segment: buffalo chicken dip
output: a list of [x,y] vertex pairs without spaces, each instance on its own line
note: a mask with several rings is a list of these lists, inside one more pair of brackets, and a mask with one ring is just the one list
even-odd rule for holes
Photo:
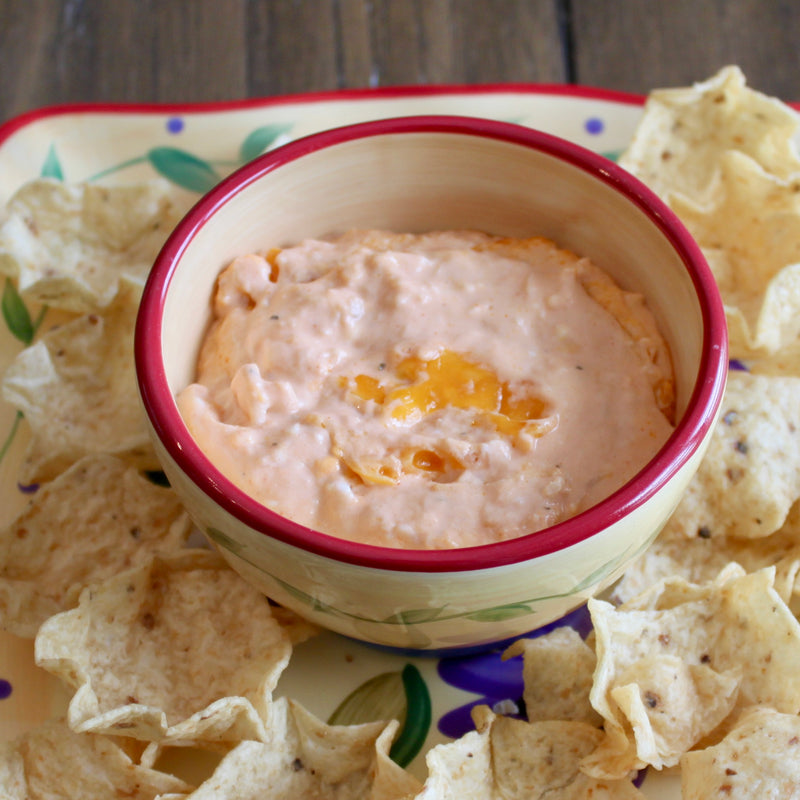
[[490,543],[541,530],[589,508],[622,486],[653,457],[673,429],[673,379],[669,351],[642,297],[622,290],[599,267],[543,238],[507,239],[476,232],[437,232],[418,235],[353,230],[343,235],[236,258],[219,276],[213,300],[213,319],[200,352],[196,381],[178,395],[179,408],[194,439],[223,474],[264,505],[305,526],[349,540],[397,548],[454,548]]

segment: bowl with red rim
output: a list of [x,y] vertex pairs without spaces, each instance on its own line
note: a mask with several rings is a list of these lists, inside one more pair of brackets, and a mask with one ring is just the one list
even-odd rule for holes
[[[326,628],[371,644],[420,652],[458,651],[492,647],[556,620],[612,584],[655,537],[675,507],[703,456],[718,414],[727,371],[727,344],[723,308],[714,280],[698,247],[672,211],[639,181],[607,159],[564,140],[517,125],[464,117],[427,116],[390,119],[337,128],[291,142],[248,163],[201,198],[173,232],[157,259],[144,290],[135,333],[135,358],[139,389],[157,453],[169,481],[196,522],[236,571],[275,601]],[[191,436],[176,404],[176,395],[194,380],[199,349],[211,317],[211,299],[219,272],[237,256],[353,228],[413,232],[476,229],[507,237],[543,236],[599,264],[625,289],[643,294],[670,349],[676,389],[675,428],[665,443],[630,481],[591,508],[548,528],[503,541],[470,547],[418,550],[355,542],[308,528],[259,503],[231,481]]]

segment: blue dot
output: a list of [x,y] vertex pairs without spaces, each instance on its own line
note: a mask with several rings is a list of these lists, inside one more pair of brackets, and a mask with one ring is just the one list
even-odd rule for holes
[[585,130],[592,135],[598,135],[603,132],[605,125],[604,121],[599,118],[593,117],[586,120],[585,125]]
[[167,131],[172,134],[177,134],[181,132],[184,128],[185,124],[183,119],[179,117],[171,117],[167,120],[166,125]]
[[13,690],[10,682],[4,679],[0,679],[0,700],[8,698],[12,693]]

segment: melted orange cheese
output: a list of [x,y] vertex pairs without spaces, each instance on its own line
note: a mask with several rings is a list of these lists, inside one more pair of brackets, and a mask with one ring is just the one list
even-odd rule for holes
[[507,383],[501,382],[493,371],[469,361],[458,353],[446,350],[437,358],[425,361],[415,357],[407,358],[398,365],[397,377],[401,380],[393,386],[374,377],[362,374],[354,377],[350,389],[358,400],[372,401],[389,409],[391,417],[399,422],[412,421],[423,415],[448,407],[478,412],[474,424],[479,424],[479,418],[490,419],[500,433],[512,434],[519,432],[529,421],[542,419],[547,405],[538,395],[514,397]]
[[[547,405],[543,399],[534,394],[514,396],[508,384],[501,381],[493,371],[470,361],[458,353],[446,349],[438,357],[426,361],[416,357],[405,358],[397,367],[395,380],[382,380],[361,373],[351,380],[343,382],[349,390],[352,399],[364,410],[363,403],[371,402],[385,408],[390,418],[399,424],[416,422],[423,416],[449,407],[473,412],[471,425],[489,425],[499,434],[512,437],[524,430],[536,436],[541,436],[555,424],[552,420],[545,421]],[[405,452],[400,458],[402,470],[385,463],[348,462],[348,466],[366,482],[386,484],[398,482],[403,472],[441,473],[464,467],[449,454],[430,450]]]

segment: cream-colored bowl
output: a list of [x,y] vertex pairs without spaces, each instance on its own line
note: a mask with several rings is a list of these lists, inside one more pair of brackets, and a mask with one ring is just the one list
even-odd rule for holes
[[[560,618],[619,577],[627,564],[649,545],[679,500],[704,453],[723,393],[728,360],[724,316],[714,280],[696,245],[671,211],[638,181],[606,159],[560,139],[510,124],[456,117],[416,117],[366,123],[321,133],[289,144],[248,164],[207,194],[178,226],[155,263],[143,296],[134,343],[139,386],[159,457],[169,480],[200,528],[214,541],[232,567],[271,598],[326,628],[372,643],[405,649],[436,651],[490,646]],[[617,492],[584,513],[548,529],[505,542],[455,550],[415,551],[356,544],[308,529],[258,504],[219,472],[190,436],[175,405],[175,395],[194,379],[199,345],[209,322],[211,293],[218,273],[233,257],[355,227],[417,232],[441,229],[477,229],[512,237],[544,236],[600,265],[625,288],[644,294],[671,349],[676,377],[678,421],[673,435],[645,468]]]

